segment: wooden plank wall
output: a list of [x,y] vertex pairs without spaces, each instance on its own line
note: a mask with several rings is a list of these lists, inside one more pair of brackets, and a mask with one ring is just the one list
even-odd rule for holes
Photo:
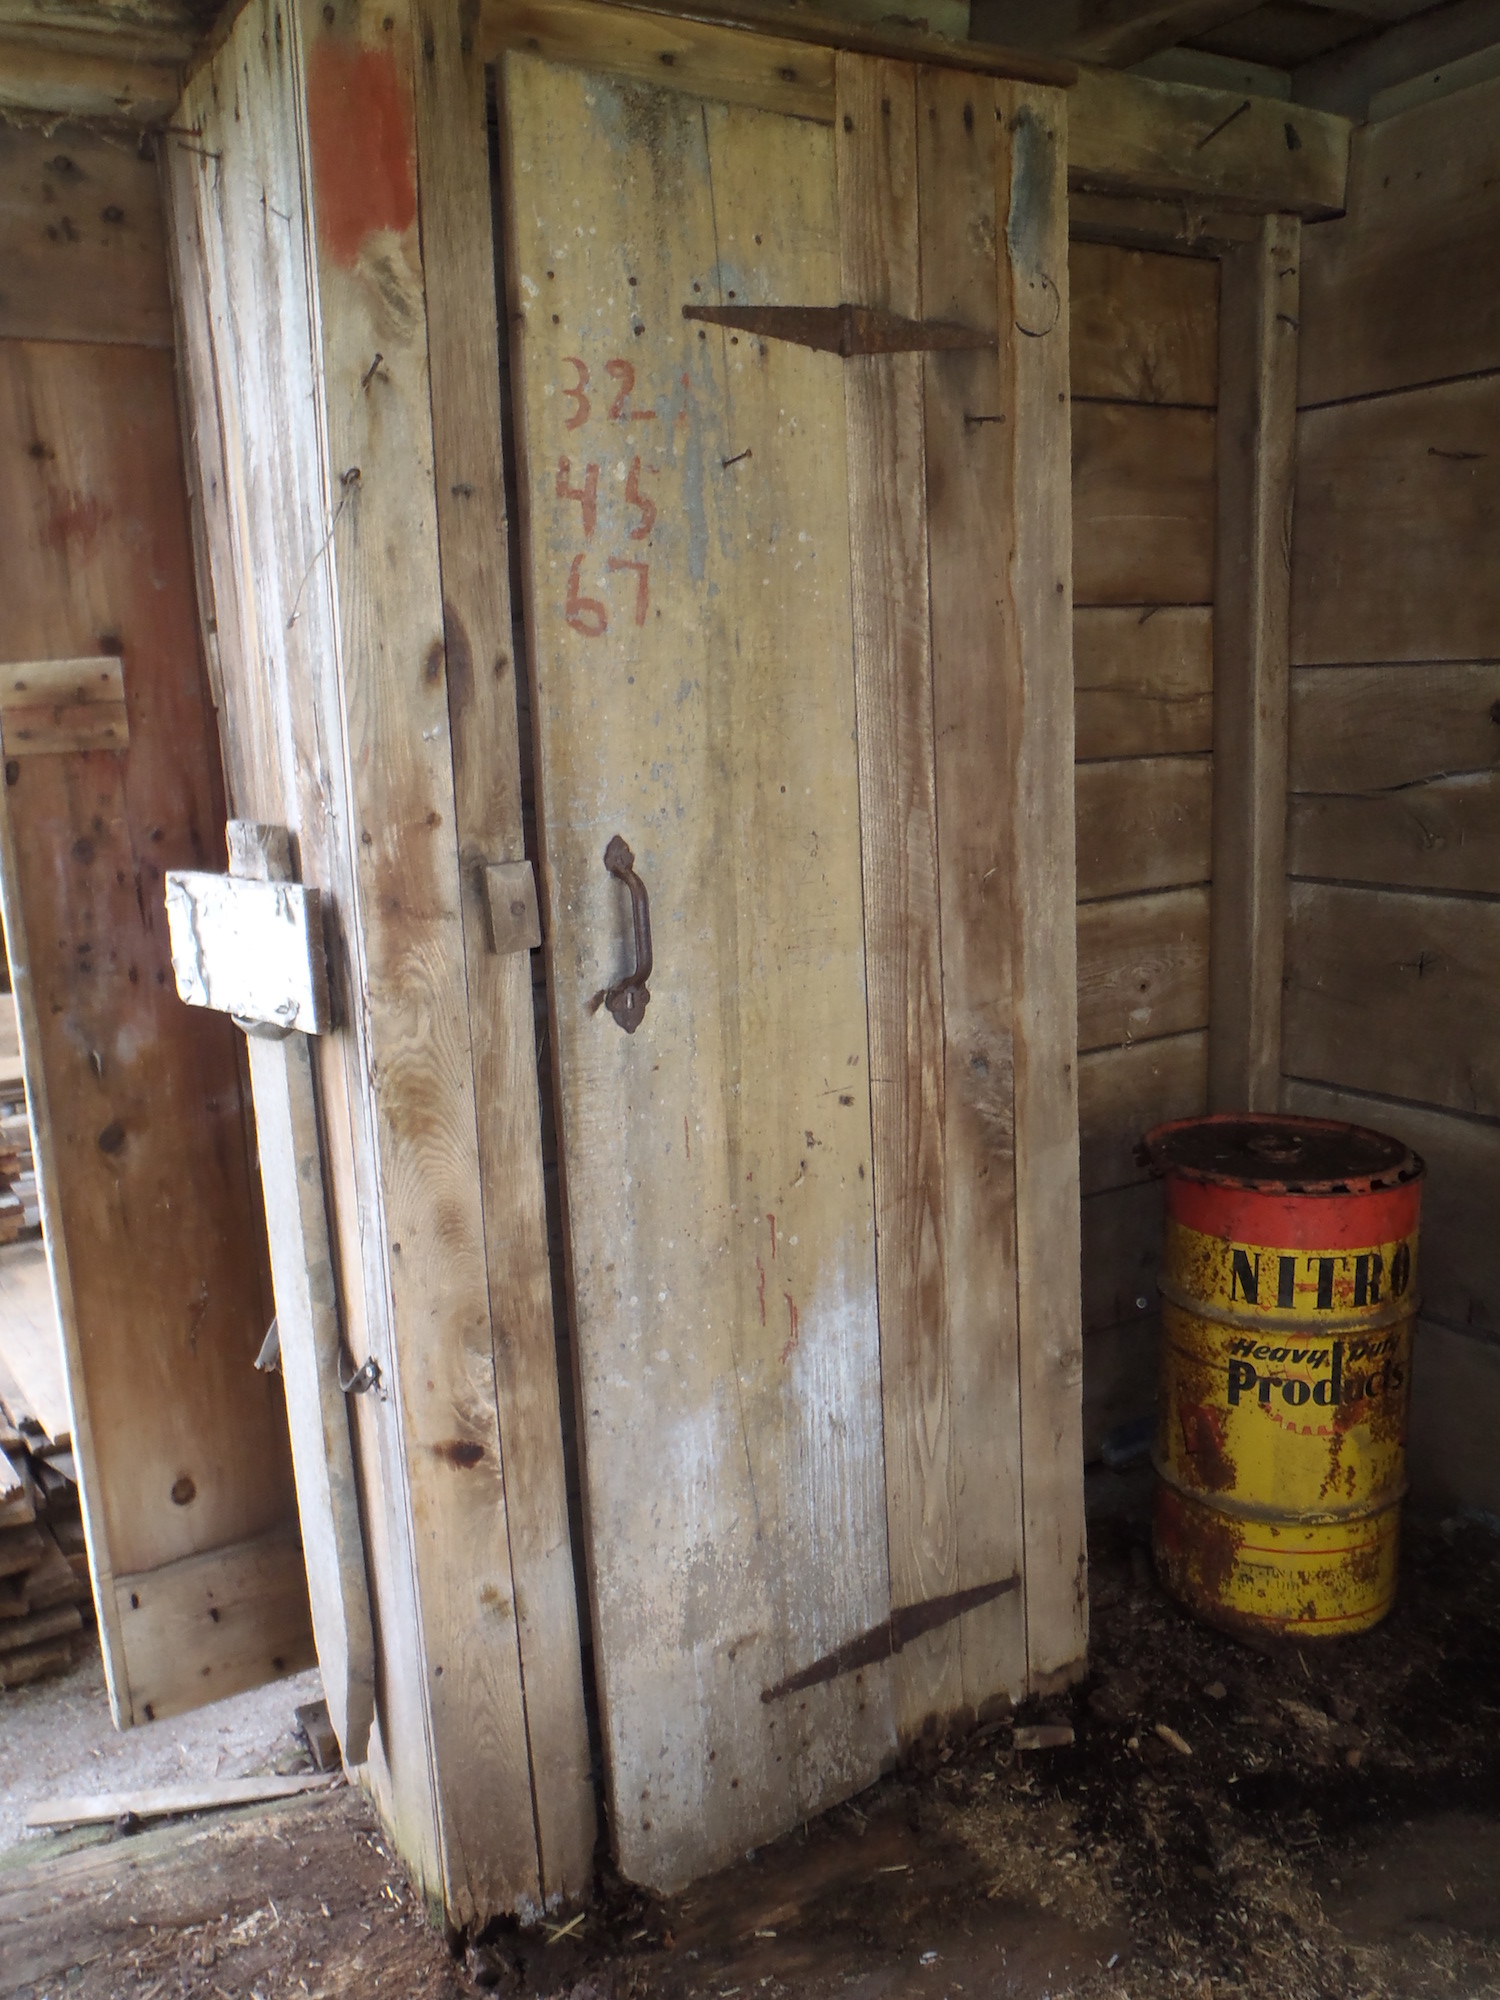
[[96,1595],[118,1721],[147,1721],[307,1664],[311,1643],[281,1385],[251,1366],[272,1312],[238,1038],[227,1019],[184,1009],[173,988],[161,884],[168,867],[223,867],[223,798],[213,706],[199,642],[177,408],[161,191],[153,148],[133,130],[0,124],[0,660],[21,661],[113,654],[121,659],[129,747],[16,757],[5,768],[5,893],[51,1263],[62,1316]]
[[1363,129],[1355,135],[1347,218],[1307,228],[1304,240],[1298,470],[1293,535],[1292,665],[1283,1103],[1287,1109],[1356,1119],[1402,1135],[1428,1159],[1422,1250],[1424,1312],[1414,1377],[1413,1487],[1443,1501],[1500,1510],[1500,1464],[1492,1445],[1500,1410],[1500,1268],[1495,1251],[1500,1175],[1500,576],[1494,557],[1500,478],[1500,81],[1493,80]]
[[1075,240],[1071,250],[1078,935],[1085,1452],[1091,1459],[1113,1424],[1151,1410],[1154,1390],[1160,1194],[1135,1161],[1135,1145],[1150,1124],[1206,1110],[1207,1088],[1215,471],[1219,272],[1216,260]]

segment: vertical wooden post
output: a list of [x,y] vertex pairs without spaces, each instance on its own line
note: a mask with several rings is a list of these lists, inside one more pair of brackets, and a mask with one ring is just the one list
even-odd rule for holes
[[389,1328],[387,1417],[399,1441],[400,1499],[409,1516],[422,1657],[425,1747],[436,1801],[444,1903],[451,1922],[467,1925],[502,1909],[536,1912],[542,1897],[500,1427],[468,997],[434,471],[433,415],[417,178],[416,23],[412,0],[343,0],[297,11],[319,344],[314,360],[328,557],[337,595],[332,657],[313,668],[335,684],[342,723],[334,783],[347,804],[354,860],[352,905],[340,913],[362,1022],[380,1195],[364,1226],[375,1242]]
[[1255,242],[1226,251],[1221,264],[1217,559],[1214,622],[1214,737],[1209,1098],[1213,1110],[1275,1109],[1279,1090],[1285,878],[1290,530],[1295,450],[1300,220],[1292,215],[1268,215]]
[[1067,108],[1060,91],[1002,82],[996,86],[997,113],[1011,142],[997,154],[997,254],[1003,371],[1009,372],[1013,412],[1005,514],[997,528],[1010,545],[1011,657],[1003,663],[1012,687],[1013,739],[1007,748],[1012,804],[1014,1095],[1023,1513],[1028,1663],[1033,1686],[1079,1671],[1088,1635],[1082,1475],[1074,786],[1067,266]]
[[587,1892],[591,1880],[596,1824],[566,1492],[543,1168],[530,953],[493,949],[485,897],[485,865],[524,858],[521,770],[507,549],[484,62],[452,7],[419,0],[416,119],[448,700],[487,1267],[509,1532],[543,1897],[549,1907]]

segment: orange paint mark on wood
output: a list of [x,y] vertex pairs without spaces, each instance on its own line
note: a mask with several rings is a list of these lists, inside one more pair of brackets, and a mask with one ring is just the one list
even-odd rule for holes
[[60,552],[71,547],[75,554],[86,553],[94,544],[102,527],[111,517],[112,509],[96,497],[70,489],[57,495],[52,502],[41,538],[45,545]]
[[798,1308],[791,1294],[787,1292],[784,1296],[788,1310],[789,1320],[789,1335],[781,1354],[781,1360],[784,1365],[800,1342],[800,1317]]
[[416,220],[415,132],[410,84],[389,48],[365,49],[325,36],[315,44],[310,64],[307,95],[318,239],[336,263],[352,267],[368,237],[382,230],[404,233]]

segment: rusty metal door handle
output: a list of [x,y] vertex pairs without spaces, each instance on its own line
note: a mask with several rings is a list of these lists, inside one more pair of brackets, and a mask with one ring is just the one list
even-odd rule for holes
[[626,1034],[633,1034],[643,1018],[650,996],[647,983],[653,969],[653,952],[648,891],[634,869],[634,854],[621,835],[615,834],[604,852],[604,862],[608,871],[625,885],[631,896],[636,963],[633,971],[607,989],[603,997],[608,1010]]

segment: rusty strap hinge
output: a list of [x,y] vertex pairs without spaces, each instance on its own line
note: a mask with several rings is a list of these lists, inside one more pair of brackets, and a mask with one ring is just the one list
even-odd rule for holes
[[898,1652],[915,1639],[1019,1587],[1018,1573],[1002,1579],[948,1594],[893,1611],[888,1619],[779,1683],[762,1690],[761,1702],[770,1703],[806,1688],[836,1678],[856,1668],[880,1662]]
[[997,335],[944,321],[914,321],[880,309],[845,303],[824,307],[742,306],[723,307],[684,305],[682,317],[795,344],[844,357],[956,350],[995,350]]

